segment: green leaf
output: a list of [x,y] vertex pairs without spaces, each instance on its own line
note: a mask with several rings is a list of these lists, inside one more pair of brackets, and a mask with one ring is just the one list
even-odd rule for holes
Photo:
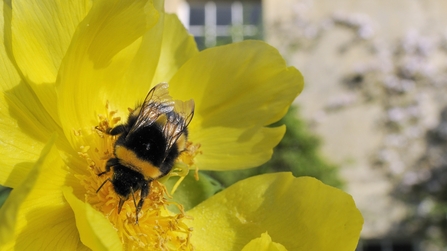
[[[199,180],[196,180],[194,176],[194,172],[190,172],[181,183],[172,196],[175,201],[183,205],[184,209],[188,210],[210,197],[222,189],[222,187],[219,182],[218,182],[209,176],[200,172],[199,175]],[[171,177],[165,184],[169,192],[171,193],[172,189],[175,185],[179,178],[180,177]],[[178,212],[178,210],[174,205],[168,208],[174,212]]]

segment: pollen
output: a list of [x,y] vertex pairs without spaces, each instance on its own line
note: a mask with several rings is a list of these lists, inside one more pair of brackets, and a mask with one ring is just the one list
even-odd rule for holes
[[[105,164],[107,160],[114,157],[113,152],[113,147],[116,137],[103,133],[108,129],[113,127],[121,121],[116,111],[109,111],[109,107],[107,103],[106,108],[106,115],[98,115],[98,125],[92,127],[91,145],[87,146],[82,146],[78,154],[86,160],[89,175],[81,175],[77,176],[85,188],[86,192],[85,196],[85,200],[104,215],[112,224],[120,237],[124,250],[193,250],[190,240],[192,233],[192,229],[185,222],[193,218],[188,216],[184,212],[182,205],[174,202],[161,182],[155,180],[150,183],[150,191],[138,216],[138,224],[136,224],[136,208],[132,196],[128,200],[124,202],[120,213],[118,213],[118,206],[120,199],[115,192],[111,182],[106,182],[98,192],[98,188],[108,179],[112,178],[112,171],[98,177],[98,174],[105,171]],[[179,209],[179,213],[174,213],[168,210],[169,205],[174,205]],[[135,194],[135,200],[138,202],[140,198],[138,190]],[[180,155],[185,159],[186,153]],[[178,161],[181,161],[180,156]]]

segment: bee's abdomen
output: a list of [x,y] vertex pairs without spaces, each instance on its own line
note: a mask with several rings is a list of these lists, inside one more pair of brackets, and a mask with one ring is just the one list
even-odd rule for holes
[[[166,151],[167,141],[160,128],[156,123],[152,125],[139,128],[130,135],[121,135],[118,139],[115,145],[115,155],[119,160],[121,164],[141,173],[148,179],[152,180],[162,176],[169,172],[174,161],[178,154],[173,157],[171,153],[173,149],[167,153]],[[165,165],[167,158],[172,164]]]

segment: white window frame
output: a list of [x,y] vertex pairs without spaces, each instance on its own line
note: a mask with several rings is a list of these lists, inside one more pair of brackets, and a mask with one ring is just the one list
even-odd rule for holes
[[231,37],[232,42],[237,42],[241,41],[248,36],[255,36],[258,32],[258,26],[251,24],[243,24],[243,4],[239,1],[231,2],[231,24],[227,25],[217,25],[217,6],[216,1],[210,1],[205,3],[204,7],[205,21],[204,25],[189,25],[190,15],[190,5],[186,2],[184,2],[180,5],[177,13],[181,21],[193,36],[198,37],[205,37],[205,47],[212,47],[217,45],[217,37]]

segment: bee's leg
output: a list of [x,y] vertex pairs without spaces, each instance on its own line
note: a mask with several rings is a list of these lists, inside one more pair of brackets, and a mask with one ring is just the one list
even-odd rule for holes
[[[140,199],[138,203],[138,205],[136,205],[136,224],[138,224],[138,215],[141,210],[142,207],[144,203],[145,198],[148,196],[149,192],[149,190],[150,182],[146,182],[142,185],[140,195]],[[135,199],[134,200],[135,202]]]
[[133,188],[131,186],[130,190],[131,188],[131,192],[135,208],[136,208],[136,220],[135,224],[138,224],[138,215],[139,211],[137,207],[135,196]]
[[124,203],[127,199],[124,199],[120,197],[120,199],[118,207],[118,214],[119,214],[121,210]]
[[106,171],[99,173],[98,176],[101,176],[106,173],[110,171],[112,166],[115,166],[119,164],[119,159],[115,158],[113,158],[109,159],[106,163],[106,167],[105,165]]
[[[110,159],[109,159],[106,164],[106,171],[99,173],[98,176],[101,176],[106,173],[110,171],[112,166],[114,166],[118,164],[118,159],[114,158]],[[104,186],[107,181],[109,181],[113,183],[111,179],[109,178],[107,178],[96,191],[96,193]]]
[[107,179],[106,179],[96,191],[96,193],[98,193],[100,189],[104,186],[107,181],[111,182],[113,181],[109,178]]

